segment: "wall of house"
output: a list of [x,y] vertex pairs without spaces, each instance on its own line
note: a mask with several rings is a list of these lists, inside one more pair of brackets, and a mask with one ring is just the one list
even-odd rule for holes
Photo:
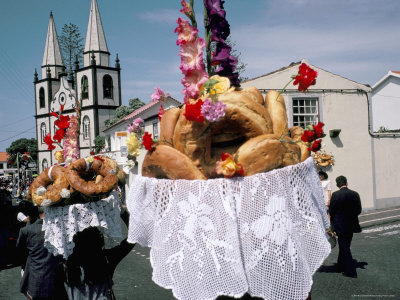
[[383,126],[391,130],[400,129],[400,120],[399,116],[400,108],[400,78],[392,76],[389,76],[383,83],[373,90],[371,98],[372,117],[372,123],[374,131],[378,131],[381,126]]
[[374,155],[374,158],[372,166],[375,169],[373,181],[373,186],[375,197],[374,196],[376,208],[383,208],[387,207],[400,206],[400,174],[399,170],[400,162],[400,137],[395,138],[389,135],[382,135],[381,137],[372,139],[372,151]]

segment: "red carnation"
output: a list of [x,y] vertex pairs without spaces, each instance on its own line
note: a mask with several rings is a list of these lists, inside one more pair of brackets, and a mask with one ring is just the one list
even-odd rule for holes
[[201,123],[204,121],[204,117],[201,112],[201,108],[203,104],[203,100],[199,99],[198,101],[193,104],[192,104],[189,102],[186,103],[185,107],[185,111],[184,116],[185,116],[187,120]]
[[306,91],[310,86],[315,84],[316,83],[317,71],[314,70],[310,68],[307,64],[303,63],[299,66],[299,71],[294,80],[293,85],[295,85],[299,84],[298,89],[300,91]]
[[321,144],[322,140],[320,139],[321,140],[317,140],[313,142],[312,146],[307,149],[310,151],[316,152],[319,151],[321,148]]
[[143,147],[144,146],[146,150],[151,151],[153,148],[153,141],[151,136],[152,135],[147,132],[145,132],[142,139],[143,143]]
[[322,128],[324,125],[324,123],[320,122],[316,125],[312,125],[313,129],[314,129],[315,139],[317,139],[325,136],[324,132]]
[[310,143],[311,142],[315,140],[316,139],[315,134],[316,133],[312,130],[305,130],[301,138],[302,141]]

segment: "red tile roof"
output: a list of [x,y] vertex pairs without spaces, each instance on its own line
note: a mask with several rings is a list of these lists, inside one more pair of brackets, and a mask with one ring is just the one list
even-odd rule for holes
[[390,71],[397,74],[400,74],[400,71]]
[[7,153],[8,152],[0,152],[0,161],[2,162],[6,162],[8,160],[9,156]]

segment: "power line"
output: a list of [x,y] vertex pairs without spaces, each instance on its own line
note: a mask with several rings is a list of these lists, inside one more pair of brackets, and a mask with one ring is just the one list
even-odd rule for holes
[[34,117],[30,116],[25,118],[24,118],[8,124],[6,125],[0,125],[0,130],[4,128],[15,124],[25,120],[33,118]]
[[35,126],[31,128],[30,128],[19,133],[15,135],[2,140],[0,140],[0,142],[3,142],[11,139],[18,136],[23,134],[27,132],[27,130],[30,130],[37,127]]

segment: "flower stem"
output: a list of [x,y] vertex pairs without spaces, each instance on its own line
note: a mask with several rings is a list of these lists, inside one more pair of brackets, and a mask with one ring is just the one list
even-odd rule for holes
[[204,10],[204,24],[205,32],[206,52],[206,69],[209,76],[212,76],[211,71],[211,62],[212,58],[211,51],[211,38],[210,31],[207,25],[208,21],[208,15],[207,10],[205,5]]
[[292,78],[279,92],[279,93],[276,98],[275,101],[277,101],[279,97],[279,94],[280,96],[282,92],[283,93],[288,85],[292,82],[293,82],[294,78]]

